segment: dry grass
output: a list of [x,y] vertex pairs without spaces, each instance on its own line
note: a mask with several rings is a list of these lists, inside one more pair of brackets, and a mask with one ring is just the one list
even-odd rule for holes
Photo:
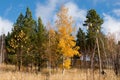
[[[45,69],[42,70],[42,72],[37,74],[33,72],[34,73],[28,72],[21,72],[15,71],[15,66],[7,65],[2,64],[1,66],[0,64],[0,80],[93,80],[92,73],[91,75],[91,70],[87,69],[89,70],[82,70],[84,69],[80,70],[78,69],[74,69],[66,70],[64,74],[64,76],[61,71],[62,70],[58,70],[58,71],[51,74],[52,75],[44,74],[49,72],[49,70]],[[104,75],[99,75],[99,71],[96,70],[94,73],[94,80],[120,80],[120,78],[118,77],[116,77],[116,76],[112,70],[105,70],[107,74],[103,76]],[[86,73],[87,71],[87,75]]]
[[[88,69],[86,74],[86,70],[70,69],[72,70],[66,70],[63,76],[61,73],[56,73],[58,74],[51,75],[50,80],[93,80],[93,77],[91,73],[91,70]],[[99,71],[96,70],[94,73],[94,80],[120,80],[120,78],[119,78],[115,75],[113,71],[109,70],[105,70],[107,74],[105,75],[101,75],[100,76]]]

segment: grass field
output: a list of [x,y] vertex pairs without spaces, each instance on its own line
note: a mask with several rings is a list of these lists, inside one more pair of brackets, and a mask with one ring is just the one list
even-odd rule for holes
[[49,71],[48,69],[44,69],[39,73],[36,74],[35,72],[27,72],[19,71],[15,71],[15,66],[10,65],[6,65],[2,64],[1,66],[0,64],[0,80],[94,80],[92,79],[97,80],[120,80],[120,77],[117,77],[112,70],[105,70],[106,74],[104,75],[99,75],[99,71],[98,70],[94,71],[94,79],[93,77],[90,69],[85,70],[81,69],[75,69],[65,70],[65,72],[63,75],[61,70],[56,71],[58,72],[54,71],[54,74],[53,71],[50,75],[46,74],[50,72]]

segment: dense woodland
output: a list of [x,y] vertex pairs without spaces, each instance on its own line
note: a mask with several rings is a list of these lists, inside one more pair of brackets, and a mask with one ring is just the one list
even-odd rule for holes
[[[53,26],[49,23],[45,26],[42,22],[41,18],[39,17],[37,21],[33,19],[32,14],[32,13],[29,8],[26,9],[26,13],[25,14],[21,13],[20,14],[17,19],[13,26],[12,32],[9,33],[5,36],[5,35],[1,35],[0,42],[1,45],[2,41],[2,36],[4,36],[5,44],[4,49],[7,50],[3,52],[5,52],[5,56],[4,62],[8,64],[12,64],[17,66],[17,70],[21,70],[22,66],[26,68],[26,70],[30,67],[32,71],[34,66],[36,71],[41,71],[42,67],[43,68],[49,67],[55,69],[59,68],[66,69],[75,68],[75,66],[78,65],[82,65],[82,67],[76,67],[77,68],[90,68],[92,69],[99,68],[101,72],[106,68],[109,66],[113,67],[114,70],[117,76],[120,71],[120,42],[116,42],[114,39],[114,35],[110,34],[106,35],[101,31],[101,26],[104,22],[102,18],[97,14],[96,10],[92,9],[88,10],[86,17],[86,19],[83,23],[83,25],[86,29],[85,33],[80,27],[78,31],[74,28],[79,26],[74,26],[74,21],[72,20],[72,16],[68,16],[68,9],[63,6],[61,8],[57,14],[58,19],[54,23],[55,26]],[[76,37],[72,35],[76,32],[77,31]]]

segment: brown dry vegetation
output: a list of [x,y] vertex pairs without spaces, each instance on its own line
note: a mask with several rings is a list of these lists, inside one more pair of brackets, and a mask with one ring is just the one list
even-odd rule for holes
[[[64,76],[61,71],[61,70],[56,71],[58,72],[54,71],[54,73],[51,73],[50,77],[47,73],[50,71],[46,69],[44,69],[39,73],[31,72],[15,71],[15,66],[7,65],[2,64],[1,66],[0,64],[0,80],[91,80],[93,79],[90,69],[85,70],[81,69],[83,70],[79,69],[74,69],[66,70],[64,74]],[[117,77],[112,70],[106,70],[104,71],[108,74],[104,75],[99,75],[99,71],[97,70],[95,71],[94,72],[94,80],[120,80],[120,77]],[[86,73],[87,70],[87,75]]]

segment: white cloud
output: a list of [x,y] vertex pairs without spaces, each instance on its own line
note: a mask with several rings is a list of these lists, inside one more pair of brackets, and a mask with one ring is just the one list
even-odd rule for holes
[[44,4],[37,3],[37,6],[35,11],[36,13],[35,14],[37,18],[40,17],[42,18],[44,24],[45,24],[49,21],[47,20],[51,21],[50,20],[53,16],[55,13],[55,9],[56,11],[57,3],[60,1],[56,0],[46,0],[48,1]]
[[82,25],[84,21],[86,18],[87,11],[83,9],[80,9],[77,4],[73,3],[75,2],[69,2],[73,0],[65,0],[67,1],[63,0],[60,1],[56,0],[47,0],[48,2],[44,4],[37,3],[37,6],[35,12],[36,10],[36,17],[40,17],[39,16],[41,17],[44,24],[46,25],[49,20],[52,24],[54,27],[53,22],[55,22],[57,20],[57,16],[55,15],[58,13],[56,13],[61,5],[66,5],[64,6],[68,8],[68,14],[73,17],[73,19],[75,23],[75,25],[77,31],[80,26],[84,31],[85,29],[86,28],[82,26],[84,25]]
[[118,16],[120,16],[120,9],[114,9],[113,12],[115,14]]
[[103,15],[104,17],[104,22],[102,26],[105,33],[108,34],[109,33],[114,34],[115,38],[116,41],[120,40],[120,20],[113,17],[104,13]]
[[69,2],[64,5],[68,8],[68,14],[74,18],[72,19],[84,21],[86,18],[86,10],[80,9],[76,4],[72,2]]
[[6,19],[3,19],[1,16],[0,18],[0,35],[3,33],[7,35],[8,32],[11,32],[12,27],[13,23],[10,21]]
[[[76,29],[75,33],[72,34],[76,35],[77,31],[77,29],[78,31],[80,26],[82,30],[83,29],[85,32],[86,30],[86,28],[82,26],[84,25],[82,25],[86,19],[87,10],[83,9],[81,9],[77,6],[78,5],[73,2],[68,2],[64,4],[67,9],[68,7],[68,15],[71,16],[72,16],[72,18],[75,23],[74,24]],[[53,18],[54,22],[57,20],[57,15],[54,15],[54,20]]]
[[[68,9],[69,7],[69,12],[68,13],[72,16],[75,21],[80,21],[78,22],[85,20],[86,12],[87,14],[86,10],[80,9],[76,4],[72,2],[68,2],[69,0],[65,0],[67,1],[63,0],[59,1],[60,0],[46,0],[48,1],[44,4],[37,3],[36,10],[35,9],[35,14],[37,18],[40,17],[42,18],[44,24],[45,24],[49,21],[53,21],[53,22],[57,19],[56,12],[58,9],[59,6],[60,8],[60,5],[65,5]],[[73,0],[70,0],[71,1]]]
[[77,23],[75,23],[77,27],[76,26],[77,31],[80,26],[83,30],[85,30],[82,24],[83,24],[83,23],[86,19],[86,17],[87,11],[83,9],[80,9],[76,4],[72,2],[69,2],[64,5],[68,8],[68,14],[73,17],[73,20]]

